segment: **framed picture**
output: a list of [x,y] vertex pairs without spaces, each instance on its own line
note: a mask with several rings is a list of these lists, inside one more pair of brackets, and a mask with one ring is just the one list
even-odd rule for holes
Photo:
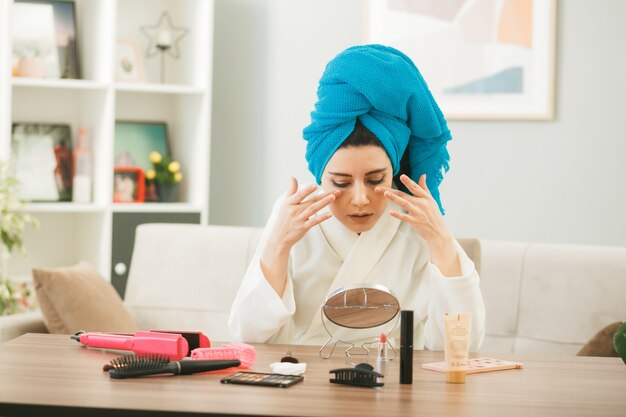
[[14,123],[12,127],[12,152],[15,163],[15,174],[20,183],[20,192],[22,200],[31,201],[70,201],[72,197],[72,145],[70,126],[63,124]]
[[12,9],[12,37],[13,41],[12,72],[14,76],[41,78],[80,78],[79,64],[77,48],[77,34],[74,2],[70,1],[35,0],[15,0]]
[[115,128],[114,159],[114,167],[136,167],[141,168],[144,172],[153,167],[148,155],[153,151],[156,151],[166,156],[170,155],[166,123],[161,122],[116,121]]
[[116,59],[116,80],[122,82],[145,82],[145,74],[142,55],[137,41],[131,40],[118,40],[117,44]]
[[135,203],[144,201],[145,191],[145,182],[144,173],[141,168],[131,167],[118,167],[114,169],[114,187],[113,201],[120,203]]
[[534,0],[452,1],[430,0],[370,0],[367,7],[366,42],[389,45],[406,53],[416,64],[447,119],[524,119],[547,120],[554,118],[554,73],[556,18],[556,0]]

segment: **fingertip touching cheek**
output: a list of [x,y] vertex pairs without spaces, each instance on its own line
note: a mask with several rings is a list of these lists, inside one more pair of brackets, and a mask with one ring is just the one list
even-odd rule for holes
[[393,171],[391,162],[384,149],[378,146],[370,145],[363,146],[351,146],[338,149],[327,164],[322,175],[322,187],[328,192],[340,189],[341,193],[329,207],[332,215],[351,231],[358,233],[370,230],[385,212],[388,202],[383,194],[375,191],[376,187],[391,187],[393,176]]

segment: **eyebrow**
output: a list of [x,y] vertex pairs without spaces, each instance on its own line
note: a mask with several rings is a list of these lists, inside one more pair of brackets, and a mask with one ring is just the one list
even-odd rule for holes
[[[379,169],[378,169],[370,171],[365,174],[366,176],[374,174],[381,173],[386,171],[386,168],[381,168]],[[332,172],[329,171],[329,174],[337,176],[348,177],[352,177],[352,175],[346,173]]]

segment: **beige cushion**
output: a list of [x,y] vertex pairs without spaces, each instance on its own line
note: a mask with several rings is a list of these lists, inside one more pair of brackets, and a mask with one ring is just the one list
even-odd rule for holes
[[488,354],[509,353],[552,355],[575,355],[604,325],[623,319],[626,315],[626,306],[623,295],[626,288],[626,248],[577,245],[512,242],[481,240],[482,261],[481,268],[481,287],[484,297],[487,316],[485,341],[480,351]]
[[227,326],[231,306],[260,238],[261,229],[245,227],[219,226],[206,226],[190,224],[165,224],[151,223],[138,226],[126,290],[124,303],[142,329],[164,328],[203,331],[212,341],[233,341]]
[[74,266],[48,269],[33,269],[33,276],[37,296],[46,326],[50,333],[72,334],[80,330],[99,332],[133,332],[137,329],[134,321],[124,306],[119,296],[115,290],[89,263],[83,261]]
[[524,268],[523,263],[528,244],[519,242],[512,242],[481,240],[481,257],[480,282],[486,309],[486,338],[480,351],[490,353],[513,352],[518,318],[519,290]]

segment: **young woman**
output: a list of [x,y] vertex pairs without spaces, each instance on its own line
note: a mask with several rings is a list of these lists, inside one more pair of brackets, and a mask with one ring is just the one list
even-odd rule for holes
[[[448,165],[446,143],[451,137],[445,120],[415,65],[400,51],[379,45],[366,45],[349,48],[338,55],[327,66],[318,89],[318,101],[311,115],[312,123],[303,131],[307,146],[306,156],[309,168],[322,190],[315,185],[299,188],[296,180],[292,178],[289,190],[276,202],[257,251],[247,271],[232,307],[229,324],[233,336],[241,340],[255,342],[322,344],[329,338],[321,321],[320,309],[328,293],[349,284],[360,283],[380,284],[390,289],[399,300],[401,308],[415,311],[414,348],[443,349],[443,314],[449,312],[472,313],[471,348],[476,350],[484,337],[484,306],[477,273],[473,264],[453,237],[443,218],[438,186]],[[338,329],[332,336],[345,341],[361,337],[363,330]]]

